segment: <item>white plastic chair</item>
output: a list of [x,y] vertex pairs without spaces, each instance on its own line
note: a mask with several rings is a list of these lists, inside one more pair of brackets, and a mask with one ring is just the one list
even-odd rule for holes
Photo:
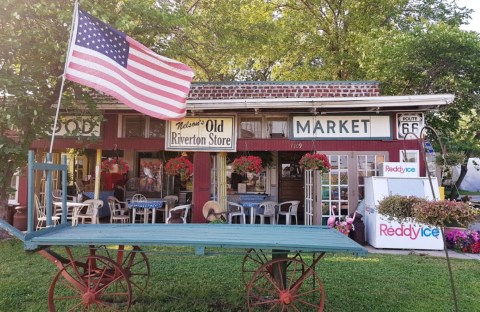
[[172,218],[172,213],[174,213],[178,211],[180,211],[180,218],[182,219],[183,223],[187,223],[187,219],[189,210],[191,205],[190,204],[186,204],[186,205],[177,206],[169,211],[168,217],[166,221],[166,223],[170,223],[170,221]]
[[170,209],[172,209],[178,204],[179,198],[177,195],[168,195],[162,198],[165,202],[163,208],[157,210],[165,212],[164,213],[164,215],[165,221],[164,219],[165,223],[167,218],[167,213],[168,213]]
[[132,196],[131,201],[146,202],[147,200],[147,198],[142,194],[136,194]]
[[[63,193],[61,189],[54,189],[52,192],[52,200],[57,202],[61,202],[63,199],[62,193]],[[56,206],[55,215],[61,218],[62,214],[62,207],[60,207]],[[68,201],[73,202],[77,202],[77,197],[75,196],[67,195],[67,203]],[[67,210],[67,219],[70,220],[72,219],[72,212],[69,210]]]
[[122,207],[122,204],[124,204],[124,202],[120,202],[117,198],[113,196],[109,196],[108,199],[108,203],[110,210],[110,223],[118,223],[116,222],[125,223],[130,222],[130,217],[125,207]]
[[81,219],[83,225],[87,219],[90,219],[90,223],[94,224],[98,224],[99,222],[98,212],[103,206],[103,201],[100,199],[89,199],[85,201],[84,200],[83,204],[88,205],[87,208],[85,212],[83,212],[83,206],[82,209],[75,209],[72,221],[72,226],[78,225],[79,221],[79,219]]
[[293,218],[294,216],[295,220],[295,224],[299,225],[298,224],[298,217],[297,213],[300,202],[301,201],[286,201],[279,204],[279,210],[277,216],[277,223],[278,225],[279,216],[281,215],[285,216],[287,225],[290,225]]
[[[38,194],[34,194],[35,207],[37,216],[37,221],[36,230],[39,230],[46,227],[47,216],[46,215],[46,207],[43,205],[41,205],[40,201],[37,195]],[[59,223],[60,217],[53,215],[52,214],[51,221],[52,225],[55,226]]]
[[265,218],[269,218],[269,220],[271,224],[275,224],[276,222],[276,208],[278,205],[278,203],[273,201],[263,201],[259,206],[259,208],[264,210],[260,213],[256,213],[258,214],[256,215],[260,217],[260,223],[263,224],[265,223]]
[[242,225],[246,223],[246,217],[243,206],[237,203],[233,202],[229,202],[227,203],[228,207],[228,223],[231,224],[234,217],[239,217],[239,221]]
[[[144,222],[144,218],[152,213],[153,212],[149,209],[145,210],[144,208],[136,208],[135,219],[137,215],[138,217],[139,215],[139,222],[142,223]],[[130,200],[130,202],[146,202],[148,201],[146,197],[142,194],[134,194]],[[135,220],[131,220],[135,223],[137,221]]]

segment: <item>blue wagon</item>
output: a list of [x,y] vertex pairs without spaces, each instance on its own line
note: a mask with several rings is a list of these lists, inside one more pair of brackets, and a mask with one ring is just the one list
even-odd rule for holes
[[[57,266],[59,270],[54,277],[49,290],[48,299],[49,311],[128,311],[131,305],[147,288],[150,272],[150,265],[147,255],[139,246],[191,246],[202,252],[204,248],[215,247],[246,250],[242,265],[242,279],[246,288],[246,303],[249,311],[323,311],[325,294],[322,282],[315,269],[319,261],[328,253],[348,253],[362,256],[368,254],[366,249],[336,230],[323,226],[314,226],[251,224],[85,224],[74,226],[67,222],[33,232],[33,208],[29,199],[29,228],[26,235],[0,219],[0,226],[22,240],[26,250],[38,252]],[[88,246],[88,254],[80,256],[74,255],[71,246]],[[308,264],[302,258],[303,253],[313,253],[312,262]],[[58,254],[51,246],[64,246],[66,255]],[[42,164],[42,170],[50,170],[49,166]],[[116,249],[104,247],[114,245]],[[67,170],[65,165],[61,170]]]

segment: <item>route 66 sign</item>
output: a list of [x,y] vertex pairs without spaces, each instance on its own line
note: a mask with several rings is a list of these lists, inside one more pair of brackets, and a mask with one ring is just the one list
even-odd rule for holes
[[[424,113],[397,113],[397,139],[415,139],[420,136],[420,132],[424,125]],[[414,133],[415,135],[410,134]]]

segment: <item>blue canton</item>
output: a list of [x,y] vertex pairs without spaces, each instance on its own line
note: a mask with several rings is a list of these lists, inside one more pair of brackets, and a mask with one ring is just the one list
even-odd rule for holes
[[101,53],[116,62],[123,67],[127,66],[129,51],[129,45],[126,39],[126,35],[95,18],[89,14],[79,9],[77,35],[75,44],[95,51]]

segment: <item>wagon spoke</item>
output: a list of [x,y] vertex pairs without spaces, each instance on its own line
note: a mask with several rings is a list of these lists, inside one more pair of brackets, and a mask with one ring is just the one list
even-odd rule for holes
[[253,275],[247,289],[247,302],[249,311],[263,310],[274,311],[323,311],[324,301],[324,291],[322,282],[314,270],[296,257],[294,258],[284,258],[271,260],[260,267]]
[[[132,292],[128,277],[118,264],[110,259],[97,255],[91,255],[84,258],[86,265],[84,274],[79,276],[78,280],[72,277],[80,273],[78,269],[73,261],[64,266],[56,275],[50,287],[49,294],[49,311],[78,311],[78,309],[85,311],[115,311],[126,310],[130,307]],[[83,285],[83,289],[79,289],[78,284]]]

